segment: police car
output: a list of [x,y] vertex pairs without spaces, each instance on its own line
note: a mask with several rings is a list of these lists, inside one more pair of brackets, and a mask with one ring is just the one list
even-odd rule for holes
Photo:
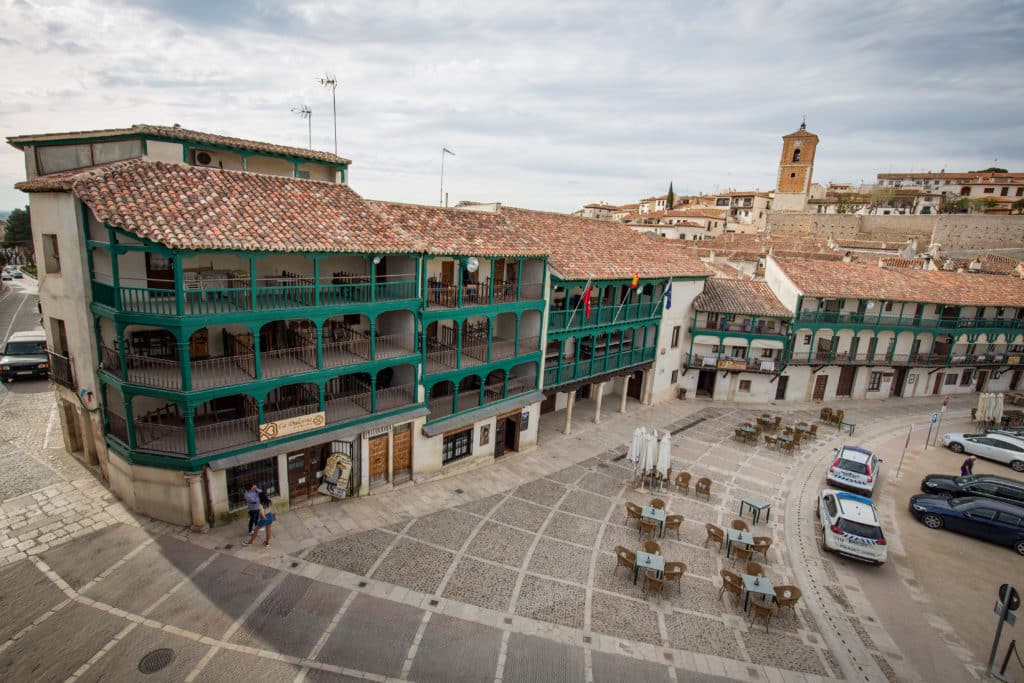
[[822,549],[880,565],[887,560],[887,543],[875,509],[871,500],[860,495],[833,489],[823,489],[820,493],[817,514],[820,520]]
[[853,490],[871,496],[878,478],[882,460],[876,457],[870,450],[857,446],[845,445],[838,449],[834,449],[835,457],[827,472],[826,479],[828,484],[838,487]]

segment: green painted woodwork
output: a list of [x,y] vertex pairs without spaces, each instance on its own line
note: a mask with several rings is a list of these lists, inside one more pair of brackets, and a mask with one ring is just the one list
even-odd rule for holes
[[794,323],[810,328],[817,327],[860,329],[898,330],[907,329],[918,329],[948,331],[970,329],[980,332],[1004,330],[1024,330],[1024,319],[1010,318],[931,319],[912,316],[857,313],[845,313],[818,311],[802,311],[795,316]]
[[553,387],[566,383],[602,374],[611,371],[625,368],[655,360],[657,347],[637,348],[623,352],[620,344],[620,352],[586,359],[566,365],[545,367],[543,387]]

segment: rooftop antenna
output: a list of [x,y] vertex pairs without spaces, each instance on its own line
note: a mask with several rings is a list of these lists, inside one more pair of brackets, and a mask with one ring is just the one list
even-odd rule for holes
[[325,73],[318,81],[322,86],[332,89],[333,112],[334,122],[334,153],[337,157],[338,152],[337,143],[337,123],[336,100],[336,91],[338,83],[333,74],[329,73]]
[[447,154],[455,156],[454,152],[443,146],[442,152],[441,173],[441,185],[439,206],[443,207],[445,204],[444,179],[444,167],[445,155]]
[[309,149],[312,149],[311,136],[311,121],[312,109],[307,105],[303,104],[291,109],[292,113],[300,115],[303,119],[307,120],[308,126],[308,134],[309,144],[308,142]]

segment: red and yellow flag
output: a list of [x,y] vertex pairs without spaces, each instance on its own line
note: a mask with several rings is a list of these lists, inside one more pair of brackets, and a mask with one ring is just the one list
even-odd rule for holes
[[631,282],[630,288],[633,289],[637,288],[639,283],[639,275],[638,270],[636,273],[635,271]]

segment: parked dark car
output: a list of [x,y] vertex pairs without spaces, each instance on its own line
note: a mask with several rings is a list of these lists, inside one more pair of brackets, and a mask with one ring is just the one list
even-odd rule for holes
[[968,496],[977,496],[1005,502],[1019,506],[1024,506],[1024,482],[994,475],[957,476],[930,474],[921,481],[921,491],[927,494],[941,495],[950,498]]
[[948,498],[936,495],[918,494],[910,498],[909,511],[926,526],[932,529],[946,528],[952,531],[1013,548],[1019,555],[1024,555],[1024,509],[1004,502],[975,497]]

